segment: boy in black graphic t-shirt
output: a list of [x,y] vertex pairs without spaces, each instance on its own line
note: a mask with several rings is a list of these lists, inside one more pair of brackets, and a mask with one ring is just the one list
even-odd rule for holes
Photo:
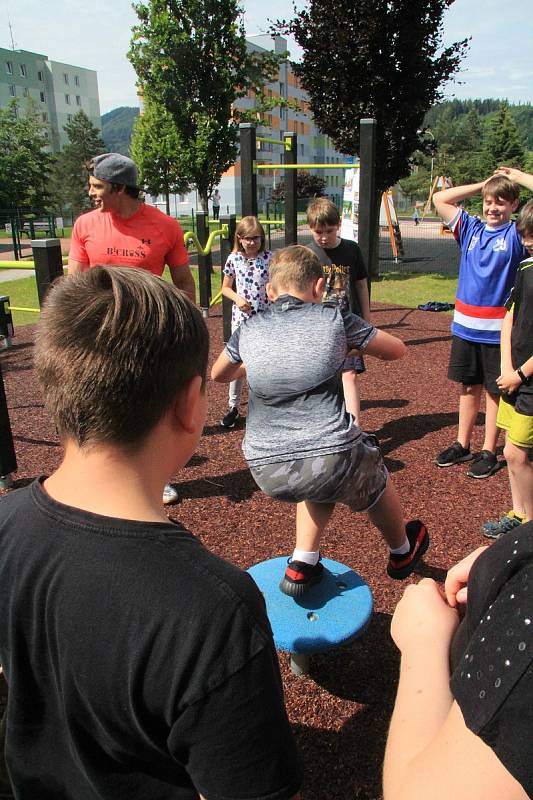
[[200,314],[183,292],[143,270],[105,265],[56,282],[41,315],[36,352],[36,370],[64,449],[63,461],[53,474],[0,499],[0,659],[8,684],[5,755],[16,798],[23,800],[119,800],[127,799],[198,800],[198,796],[287,800],[296,794],[301,779],[285,709],[279,670],[263,599],[249,575],[208,552],[190,532],[168,519],[161,506],[161,494],[167,477],[191,458],[202,431],[207,407],[205,385],[209,337]]
[[[327,198],[318,198],[308,206],[307,217],[314,240],[309,246],[318,257],[323,268],[325,281],[324,300],[334,301],[345,311],[349,311],[370,322],[370,309],[367,278],[367,272],[358,243],[337,237],[341,222],[339,211],[333,202]],[[355,424],[360,425],[360,393],[357,375],[365,371],[363,356],[350,356],[345,361],[342,372],[343,387],[347,411],[354,417]]]

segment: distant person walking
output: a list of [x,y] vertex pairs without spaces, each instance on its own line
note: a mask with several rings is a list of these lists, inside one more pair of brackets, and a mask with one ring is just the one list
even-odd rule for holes
[[213,220],[219,220],[219,216],[221,200],[221,196],[219,191],[217,187],[214,192],[211,198],[212,200]]

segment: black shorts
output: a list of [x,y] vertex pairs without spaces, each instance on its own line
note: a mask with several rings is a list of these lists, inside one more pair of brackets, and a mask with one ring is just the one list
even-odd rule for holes
[[499,395],[499,390],[496,384],[496,379],[501,374],[500,355],[500,345],[485,344],[473,342],[453,336],[448,371],[448,378],[453,381],[462,383],[466,385],[483,385],[486,390],[492,394]]

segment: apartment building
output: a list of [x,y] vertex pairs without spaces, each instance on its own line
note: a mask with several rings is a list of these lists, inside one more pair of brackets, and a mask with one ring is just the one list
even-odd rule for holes
[[11,100],[18,98],[23,109],[25,100],[32,98],[43,123],[48,127],[51,151],[58,152],[68,140],[63,128],[79,110],[83,110],[96,127],[101,128],[97,75],[96,71],[48,59],[47,55],[21,50],[12,50],[0,48],[0,107],[5,108]]
[[[301,88],[288,60],[280,62],[277,78],[265,87],[265,94],[270,98],[281,98],[292,101],[290,106],[275,106],[266,113],[257,115],[257,135],[280,140],[280,146],[267,142],[257,142],[257,164],[280,163],[283,157],[282,136],[285,131],[297,133],[298,162],[304,164],[331,164],[331,169],[307,170],[319,175],[326,181],[325,192],[340,208],[342,204],[344,177],[344,170],[334,168],[336,164],[343,163],[347,160],[336,150],[328,137],[320,133],[311,116],[306,92]],[[222,176],[219,186],[221,197],[220,213],[241,213],[240,198],[241,165],[239,157],[235,164]],[[257,174],[259,212],[264,213],[272,191],[283,177],[283,170],[271,171],[259,170]],[[282,54],[287,52],[288,46],[287,40],[280,36],[259,35],[247,37],[247,45],[249,49],[258,53],[272,51]],[[185,195],[171,198],[171,214],[177,216],[199,206],[195,191]],[[251,111],[255,108],[255,95],[250,93],[236,102],[236,107]],[[165,204],[163,197],[151,199],[157,205],[164,210]]]

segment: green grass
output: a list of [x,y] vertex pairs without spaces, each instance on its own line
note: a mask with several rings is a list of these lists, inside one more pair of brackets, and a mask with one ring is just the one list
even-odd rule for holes
[[[8,296],[10,306],[30,308],[39,308],[37,289],[34,276],[10,281],[0,282],[0,296]],[[39,314],[34,312],[25,312],[13,311],[12,314],[14,326],[16,331],[17,326],[36,324],[39,318]],[[199,294],[198,277],[198,271],[196,267],[191,267],[191,272],[195,280],[197,295]],[[217,275],[212,282],[213,292],[213,296],[219,291]],[[163,276],[166,280],[170,282],[170,273],[166,267]]]
[[415,308],[420,304],[430,301],[434,301],[454,303],[457,286],[457,276],[436,274],[391,273],[372,281],[371,296],[373,301],[378,302]]
[[[433,300],[454,303],[458,277],[436,274],[423,275],[408,273],[392,273],[372,282],[372,300],[376,302],[412,307]],[[0,283],[0,294],[10,297],[10,305],[22,307],[38,308],[37,290],[34,276]],[[13,319],[15,327],[22,325],[35,324],[40,316],[36,313],[26,312],[13,312]],[[219,277],[215,274],[212,281],[213,296],[219,291]],[[191,271],[193,275],[198,293],[198,270],[192,266]],[[169,270],[165,269],[164,278],[170,282]]]

